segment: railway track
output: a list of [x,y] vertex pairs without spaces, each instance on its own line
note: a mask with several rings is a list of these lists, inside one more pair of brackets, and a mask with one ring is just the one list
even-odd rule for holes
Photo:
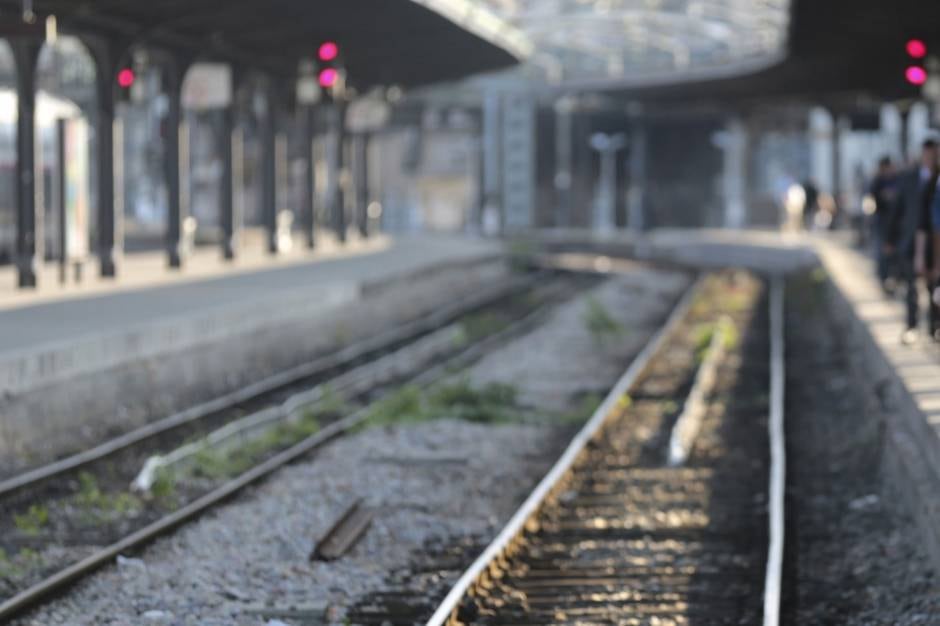
[[[499,303],[526,285],[533,285],[532,279],[479,293],[407,326],[385,334],[384,341],[371,340],[366,347],[358,346],[346,353],[347,366],[369,360],[378,351],[392,351],[378,361],[388,361],[378,377],[373,362],[350,369],[338,377],[346,380],[345,387],[358,388],[363,405],[351,413],[324,426],[317,432],[289,446],[276,450],[239,475],[190,498],[173,509],[132,524],[130,532],[121,532],[85,558],[51,572],[44,578],[8,597],[0,605],[0,623],[43,601],[122,554],[142,546],[205,512],[278,469],[358,427],[367,417],[368,403],[405,382],[428,385],[477,359],[514,336],[531,330],[560,302],[596,280],[592,277],[569,278],[551,282],[537,289],[538,296],[528,308],[515,308],[503,329],[486,333],[462,345],[451,345],[449,352],[432,354],[432,361],[397,362],[395,349],[415,338],[429,335],[468,314]],[[17,479],[7,480],[7,496],[15,494],[25,497],[31,487],[48,484],[53,479],[63,480],[79,468],[106,466],[112,454],[130,454],[137,450],[138,468],[141,457],[139,444],[156,440],[156,434],[146,430],[129,443],[126,436],[115,443],[106,443],[77,459],[68,459],[31,473],[35,480]],[[250,398],[244,393],[234,395],[225,402],[218,401],[188,415],[216,415],[227,410],[238,416],[244,415],[246,402],[254,410],[268,402],[283,402],[289,390],[296,391],[313,380],[314,372],[333,371],[341,367],[336,358],[303,367],[257,387],[257,395]],[[126,488],[133,474],[119,474],[119,483]],[[161,434],[171,431],[173,427],[161,424]],[[58,538],[63,544],[72,540],[67,536]],[[190,425],[191,420],[181,420],[183,424]]]
[[[766,624],[778,624],[783,536],[783,367],[782,286],[776,281],[768,290],[752,278],[727,277],[706,279],[681,302],[660,334],[646,347],[562,456],[503,529],[436,606],[427,625],[462,624]],[[405,587],[352,616],[355,623],[414,623],[428,600],[414,601]],[[677,428],[692,434],[685,457],[673,455]],[[711,377],[701,371],[713,367]]]
[[526,290],[536,283],[536,277],[519,277],[483,290],[434,311],[410,322],[405,323],[334,352],[315,359],[246,386],[236,391],[189,408],[117,436],[85,450],[14,475],[0,478],[0,500],[9,500],[26,491],[34,493],[37,488],[62,478],[128,451],[134,456],[138,446],[157,440],[165,447],[171,441],[189,437],[201,429],[227,421],[233,413],[249,413],[287,398],[298,390],[310,387],[408,344],[465,316],[497,303],[515,293]]

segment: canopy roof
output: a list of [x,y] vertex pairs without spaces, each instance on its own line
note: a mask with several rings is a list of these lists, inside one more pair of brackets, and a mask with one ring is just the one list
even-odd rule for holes
[[821,103],[848,104],[862,100],[877,101],[918,97],[919,90],[906,83],[904,73],[910,62],[904,46],[911,37],[926,41],[930,54],[940,53],[940,2],[925,2],[921,0],[794,0],[786,55],[778,62],[762,70],[716,80],[704,80],[666,85],[608,85],[620,95],[639,100],[668,101],[745,101],[751,99],[782,98],[798,98]]
[[[377,85],[395,84],[407,87],[450,79],[514,64],[528,52],[527,40],[520,32],[496,16],[464,0],[346,0],[330,2],[303,0],[33,0],[33,10],[40,18],[55,14],[59,28],[70,33],[105,37],[127,44],[148,44],[201,58],[216,58],[239,62],[282,75],[293,75],[300,60],[313,58],[320,41],[333,40],[340,44],[350,84],[362,89]],[[0,0],[0,24],[21,20],[22,0]]]
[[540,68],[549,82],[570,87],[604,87],[610,85],[666,83],[732,74],[767,66],[779,60],[784,53],[791,0],[480,0],[528,35],[535,47],[531,62]]

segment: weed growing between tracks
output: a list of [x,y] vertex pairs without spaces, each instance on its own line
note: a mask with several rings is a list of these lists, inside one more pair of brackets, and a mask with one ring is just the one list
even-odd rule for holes
[[14,514],[14,524],[19,531],[29,536],[35,536],[41,533],[42,528],[47,525],[49,517],[48,508],[40,504],[32,504],[25,513],[19,514]]
[[173,493],[180,481],[191,476],[215,481],[233,477],[245,471],[273,452],[279,451],[297,443],[319,431],[322,424],[330,422],[351,410],[346,400],[328,387],[319,402],[299,419],[282,423],[268,429],[258,436],[237,446],[210,446],[197,453],[190,467],[177,471],[169,469],[158,472],[157,480],[152,491],[153,495]]
[[420,422],[446,417],[481,423],[503,423],[518,420],[523,411],[516,403],[517,389],[513,386],[501,383],[491,383],[475,389],[466,378],[455,382],[437,385],[425,390],[413,385],[407,385],[375,403],[369,411],[362,427],[391,425],[401,423]]
[[587,420],[604,399],[600,394],[591,392],[582,395],[573,409],[565,412],[554,412],[523,406],[518,402],[518,391],[515,386],[503,383],[491,383],[478,387],[473,386],[468,378],[461,378],[456,381],[440,384],[424,390],[414,385],[405,386],[374,404],[360,428],[422,422],[438,419],[455,419],[469,422],[495,424],[518,423],[550,423],[562,425],[579,424]]
[[625,334],[626,330],[622,324],[618,322],[596,297],[587,297],[586,306],[583,315],[583,320],[585,327],[590,333],[595,344],[602,346],[608,341],[620,338]]
[[8,554],[6,550],[0,547],[0,591],[2,591],[5,585],[22,578],[30,571],[41,566],[42,562],[40,554],[36,550],[29,548],[21,548],[17,553],[12,555]]

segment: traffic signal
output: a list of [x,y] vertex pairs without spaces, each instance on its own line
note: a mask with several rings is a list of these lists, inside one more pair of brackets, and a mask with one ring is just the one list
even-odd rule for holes
[[129,67],[123,67],[116,73],[116,80],[118,87],[118,100],[126,102],[131,100],[131,90],[136,80],[136,75],[133,69]]
[[324,41],[318,48],[317,55],[319,63],[318,78],[318,83],[327,95],[334,97],[339,96],[343,88],[344,76],[341,49],[336,41]]
[[136,78],[134,71],[130,68],[123,68],[118,72],[117,79],[119,86],[123,88],[130,88],[133,84]]
[[924,40],[913,38],[907,41],[905,47],[907,55],[907,66],[904,73],[905,79],[909,84],[917,87],[922,86],[927,82],[928,74],[924,61],[928,54],[928,50]]

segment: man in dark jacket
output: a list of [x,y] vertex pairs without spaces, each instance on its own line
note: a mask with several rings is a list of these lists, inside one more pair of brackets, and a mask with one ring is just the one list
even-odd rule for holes
[[[932,267],[931,222],[931,209],[938,182],[938,146],[936,141],[929,139],[923,143],[920,162],[900,173],[898,180],[898,200],[891,212],[887,229],[888,251],[896,251],[902,281],[907,284],[907,329],[901,338],[904,343],[910,343],[916,340],[919,314],[918,297],[918,277],[924,276],[928,293],[932,291],[929,277],[926,273],[927,268]],[[931,301],[928,314],[928,330],[931,337],[935,337],[940,319],[940,309]]]

